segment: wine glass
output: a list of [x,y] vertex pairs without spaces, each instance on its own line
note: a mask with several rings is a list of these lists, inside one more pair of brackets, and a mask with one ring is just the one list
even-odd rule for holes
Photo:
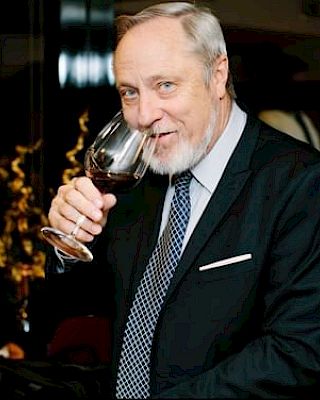
[[[130,190],[138,184],[144,175],[148,167],[156,145],[157,137],[154,132],[146,131],[142,132],[129,126],[126,122],[120,110],[103,129],[99,133],[91,146],[86,150],[84,161],[84,166],[86,175],[91,178],[96,187],[103,193],[111,192],[116,194],[121,192]],[[82,215],[78,220],[71,234],[66,234],[52,227],[43,227],[41,230],[43,238],[65,255],[72,259],[90,262],[93,258],[91,251],[82,243],[75,238],[77,233],[85,219]]]

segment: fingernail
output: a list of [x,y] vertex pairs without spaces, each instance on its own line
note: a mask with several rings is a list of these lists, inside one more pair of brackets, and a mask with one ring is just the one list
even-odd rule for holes
[[114,195],[110,196],[110,197],[112,201],[111,200],[111,205],[110,206],[112,207],[116,204],[117,200],[115,196]]

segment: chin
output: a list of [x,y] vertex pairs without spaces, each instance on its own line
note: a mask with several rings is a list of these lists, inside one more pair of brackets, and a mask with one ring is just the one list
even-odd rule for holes
[[203,157],[198,157],[198,155],[193,151],[191,147],[187,149],[181,149],[178,154],[174,154],[170,157],[161,158],[157,156],[153,156],[150,161],[150,168],[154,173],[162,175],[172,175],[179,174],[195,166],[199,161]]
[[169,159],[164,159],[154,156],[153,156],[150,161],[149,167],[151,171],[152,171],[157,174],[164,175],[169,174],[171,173],[171,169],[170,167],[171,163],[167,160]]
[[170,175],[179,174],[187,170],[192,168],[206,155],[207,151],[208,142],[211,138],[212,135],[211,130],[208,129],[206,134],[201,142],[196,145],[191,143],[187,140],[181,140],[175,145],[169,148],[167,147],[158,147],[155,154],[150,157],[150,168],[154,173],[162,175]]

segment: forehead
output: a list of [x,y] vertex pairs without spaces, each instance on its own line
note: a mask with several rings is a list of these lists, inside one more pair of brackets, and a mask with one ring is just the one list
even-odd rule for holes
[[137,44],[140,46],[148,46],[156,44],[161,46],[166,45],[176,46],[187,45],[188,43],[186,35],[182,27],[181,19],[177,18],[163,17],[156,17],[132,27],[123,37],[118,44],[117,50],[123,50],[123,46],[135,46],[137,40],[142,40]]
[[181,63],[186,64],[192,62],[191,45],[182,27],[179,19],[163,17],[158,17],[131,28],[120,41],[116,49],[114,63],[116,75],[125,70],[137,68],[141,69],[150,68],[153,64],[159,68],[178,68]]

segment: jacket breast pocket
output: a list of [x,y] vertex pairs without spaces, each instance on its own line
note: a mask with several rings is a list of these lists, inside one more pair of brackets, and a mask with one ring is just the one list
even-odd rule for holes
[[239,256],[231,257],[227,259],[212,262],[205,265],[198,266],[197,275],[197,281],[202,282],[216,280],[220,280],[236,278],[242,279],[240,277],[251,273],[255,275],[256,266],[253,260],[251,255],[247,254],[241,259]]

